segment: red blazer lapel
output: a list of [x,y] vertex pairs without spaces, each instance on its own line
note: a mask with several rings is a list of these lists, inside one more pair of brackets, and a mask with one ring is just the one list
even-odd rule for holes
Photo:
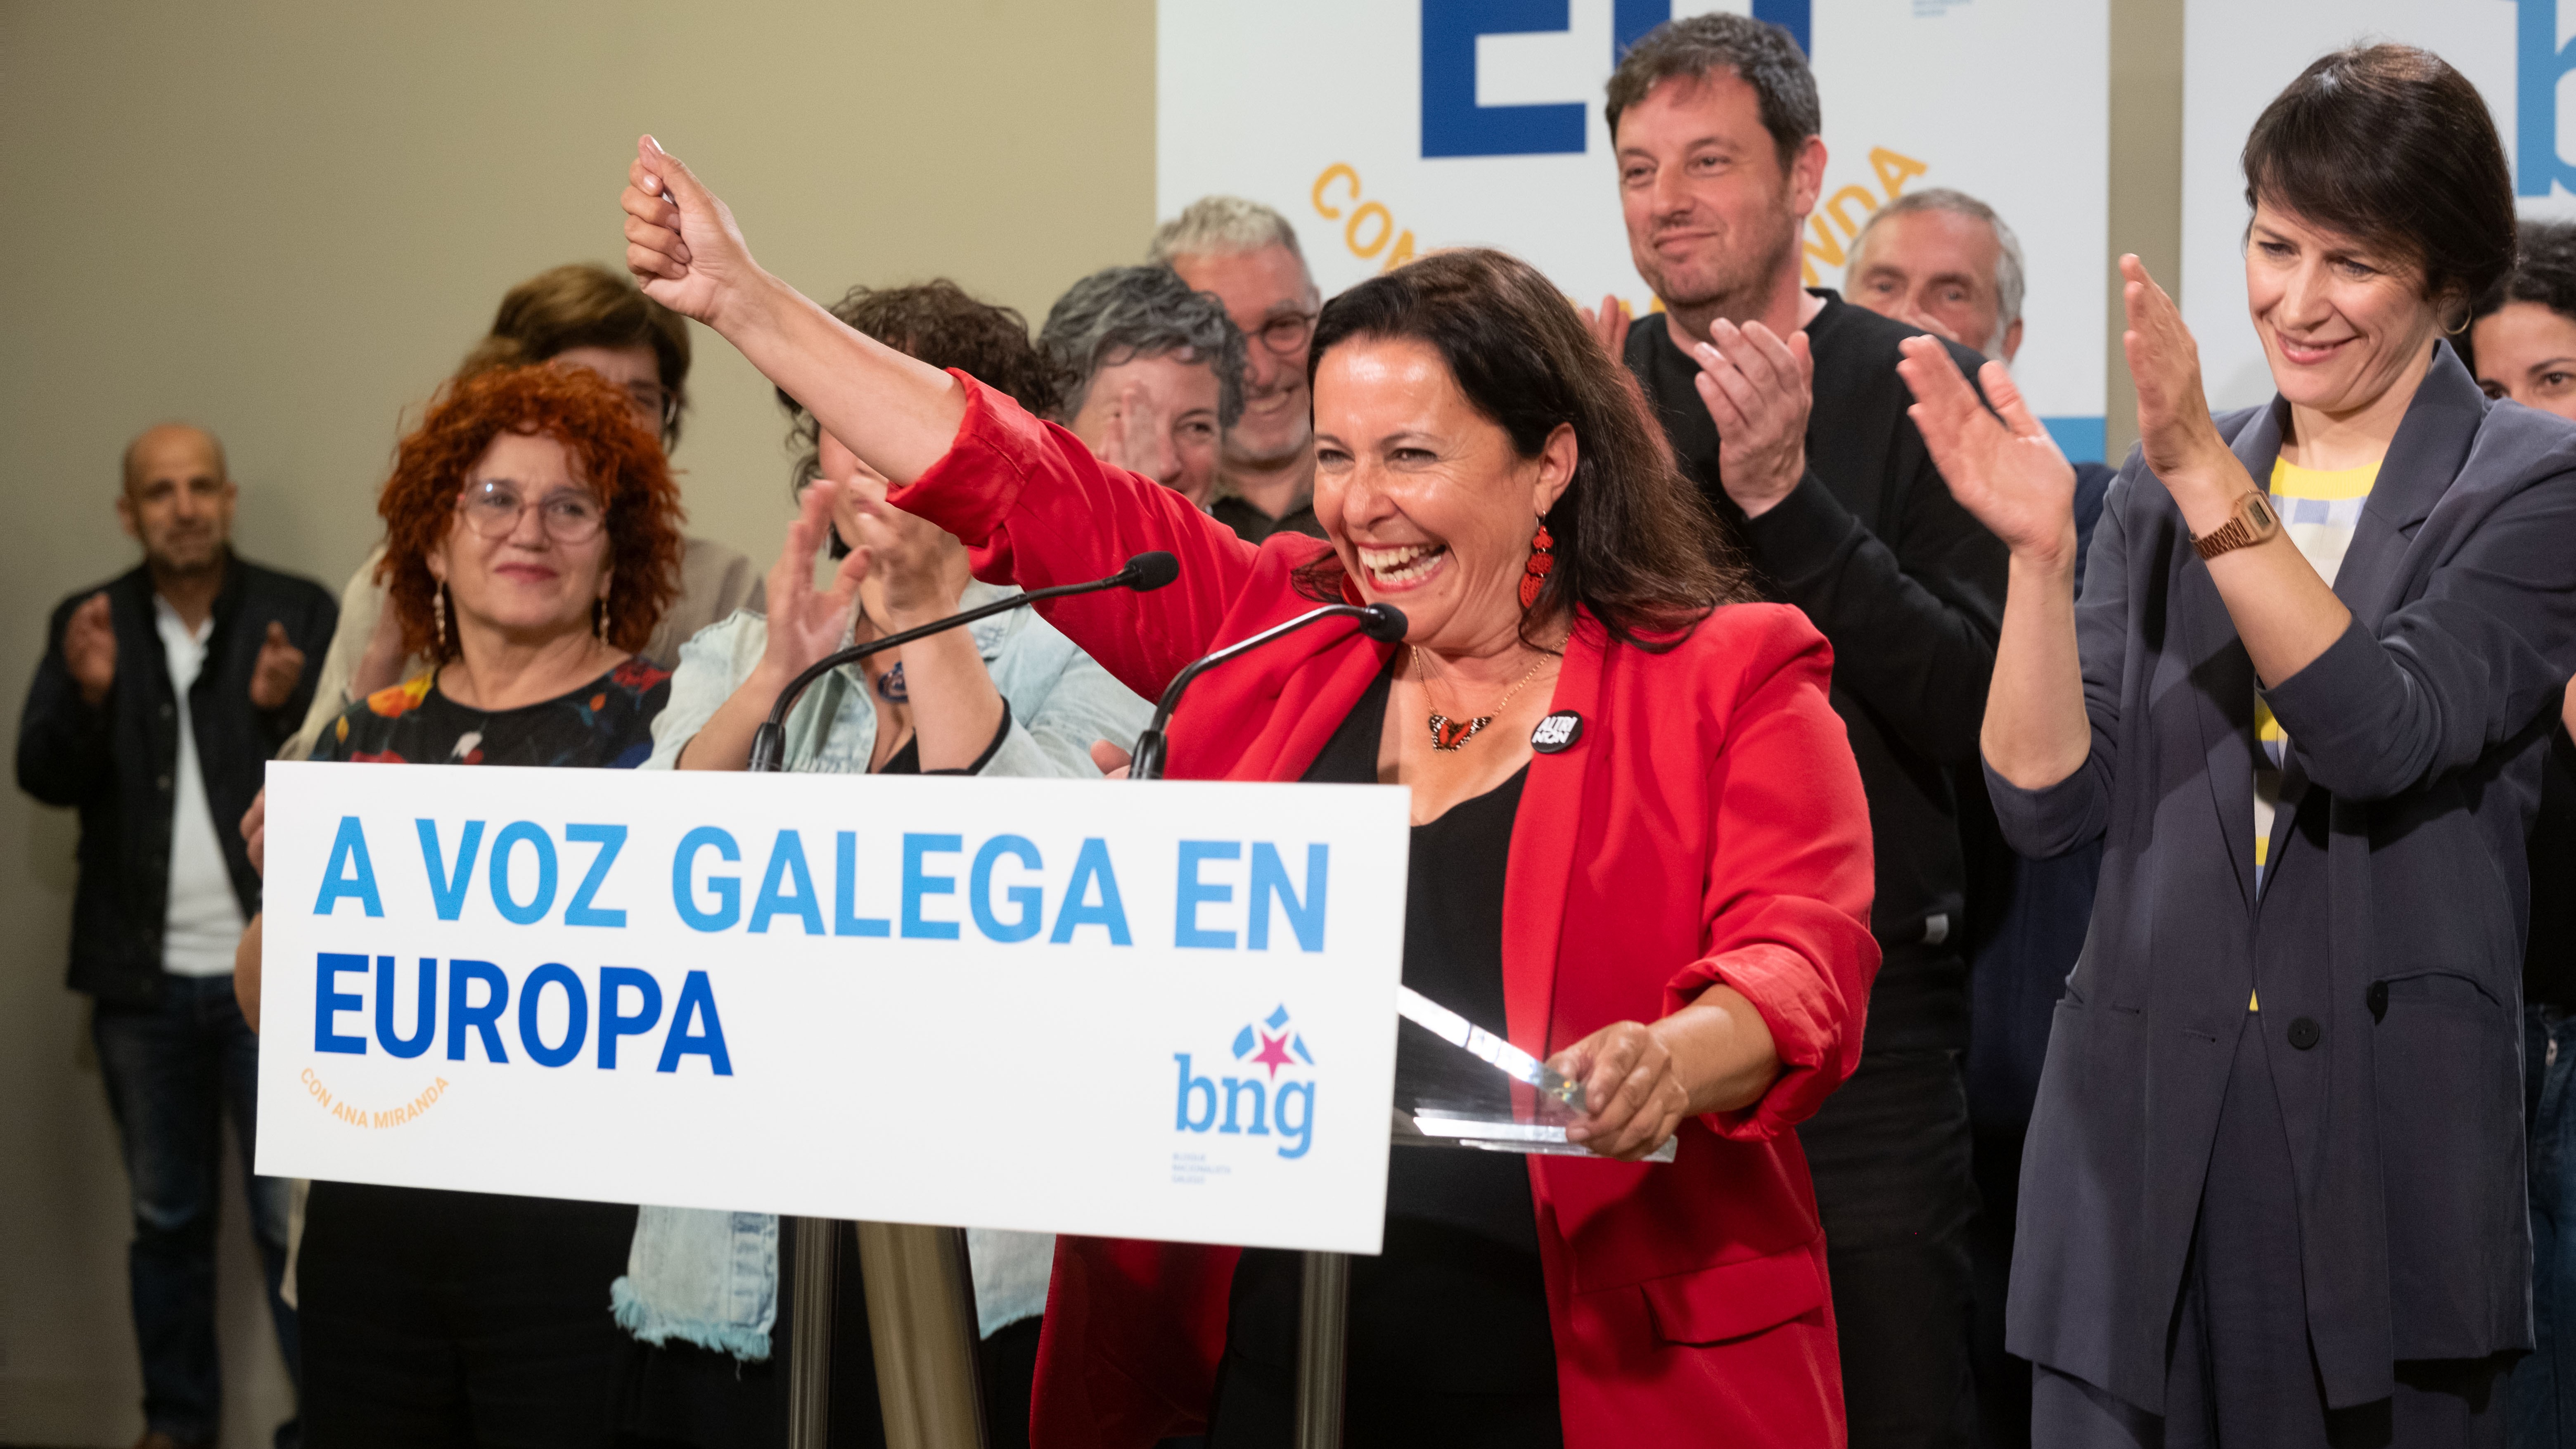
[[1550,1041],[1558,947],[1581,822],[1585,776],[1606,746],[1600,707],[1607,641],[1605,630],[1585,612],[1572,633],[1550,703],[1550,712],[1574,711],[1582,718],[1584,733],[1572,747],[1555,754],[1535,753],[1514,821],[1503,906],[1503,970],[1508,1036],[1519,1047],[1543,1059],[1556,1044]]
[[[1303,659],[1295,659],[1290,648],[1297,635],[1269,647],[1291,656],[1283,673],[1266,677],[1252,669],[1250,656],[1206,674],[1175,719],[1174,774],[1197,778],[1295,782],[1303,775],[1383,669],[1394,647],[1369,641],[1344,621],[1329,620],[1304,630],[1326,647]],[[1228,668],[1241,669],[1242,676],[1210,689]],[[1184,755],[1180,723],[1187,719],[1188,754]]]

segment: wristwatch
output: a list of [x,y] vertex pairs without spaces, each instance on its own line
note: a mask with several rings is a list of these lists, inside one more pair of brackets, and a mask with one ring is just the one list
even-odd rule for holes
[[2268,540],[2280,531],[2280,523],[2266,496],[2258,491],[2248,491],[2237,500],[2233,516],[2227,523],[2207,534],[2193,536],[2193,546],[2205,561],[2229,551]]

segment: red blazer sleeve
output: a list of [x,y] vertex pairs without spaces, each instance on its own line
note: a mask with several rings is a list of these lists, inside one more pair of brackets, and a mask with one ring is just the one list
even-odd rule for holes
[[972,549],[979,577],[1032,589],[1105,577],[1141,551],[1170,550],[1180,562],[1178,581],[1150,594],[1113,590],[1037,606],[1059,630],[1138,694],[1154,699],[1173,675],[1212,648],[1221,622],[1250,579],[1259,551],[1170,489],[1102,462],[1069,430],[1034,418],[1009,397],[953,369],[967,396],[967,412],[949,451],[912,483],[889,492],[892,504],[942,527]]
[[1868,994],[1881,954],[1867,926],[1874,891],[1872,845],[1866,805],[1846,729],[1828,702],[1831,648],[1800,616],[1785,612],[1747,659],[1723,744],[1707,775],[1712,836],[1704,887],[1707,955],[1679,970],[1665,986],[1667,1010],[1677,1009],[1716,982],[1744,994],[1771,1030],[1781,1072],[1764,1096],[1747,1109],[1703,1117],[1711,1131],[1736,1139],[1770,1139],[1810,1117],[1855,1068],[1860,1054]]

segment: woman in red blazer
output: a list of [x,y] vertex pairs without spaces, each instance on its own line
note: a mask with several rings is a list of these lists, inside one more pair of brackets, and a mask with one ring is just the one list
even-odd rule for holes
[[[647,139],[624,192],[630,265],[655,299],[710,324],[899,487],[890,497],[977,548],[982,571],[1033,587],[1100,576],[1146,548],[1179,555],[1180,582],[1148,596],[1111,592],[1059,602],[1050,619],[1131,687],[1152,695],[1194,658],[1332,599],[1394,602],[1411,622],[1399,647],[1325,625],[1208,674],[1172,724],[1170,774],[1200,778],[1403,782],[1414,799],[1404,980],[1581,1079],[1594,1110],[1569,1128],[1593,1158],[1406,1150],[1391,1159],[1385,1253],[1353,1264],[1348,1443],[1840,1445],[1840,1386],[1820,1230],[1794,1128],[1855,1063],[1876,952],[1868,931],[1870,852],[1857,771],[1826,697],[1828,646],[1794,609],[1755,604],[1618,370],[1559,293],[1527,266],[1495,252],[1441,253],[1364,284],[1327,304],[1313,348],[1319,511],[1329,542],[1279,534],[1257,550],[1153,482],[1101,464],[1075,440],[962,374],[939,374],[848,329],[755,266],[723,206]],[[1043,1445],[1142,1445],[1205,1425],[1216,1448],[1287,1442],[1298,1288],[1291,1254],[1067,1239],[1050,1295],[1033,1432]],[[1670,1165],[1636,1160],[1677,1136]]]

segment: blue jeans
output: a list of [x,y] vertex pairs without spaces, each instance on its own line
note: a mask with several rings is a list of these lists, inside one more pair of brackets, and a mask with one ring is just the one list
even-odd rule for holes
[[[252,1222],[284,1362],[301,1383],[295,1314],[278,1295],[287,1252],[288,1182],[251,1174],[255,1141],[257,1042],[236,1005],[231,977],[165,976],[162,1002],[147,1008],[100,1007],[94,1015],[94,1038],[129,1175],[135,1221],[129,1268],[132,1310],[142,1358],[147,1426],[187,1443],[213,1442],[219,1429],[221,1380],[217,1356],[215,1234],[218,1212],[222,1116],[233,1118]],[[278,1431],[280,1449],[298,1442],[293,1421]]]
[[2525,1071],[2529,1210],[2533,1237],[2535,1350],[2516,1367],[2510,1385],[2510,1429],[2516,1449],[2576,1449],[2576,1105],[2570,1102],[2571,1075],[2576,1073],[2576,1015],[2546,1005],[2526,1005]]

